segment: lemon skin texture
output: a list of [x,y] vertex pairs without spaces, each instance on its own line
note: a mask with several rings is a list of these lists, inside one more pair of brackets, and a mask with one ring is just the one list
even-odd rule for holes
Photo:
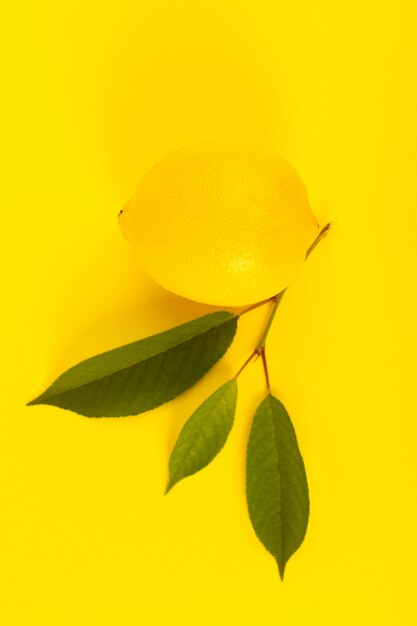
[[309,205],[307,191],[301,178],[292,165],[282,157],[269,152],[245,146],[217,143],[206,143],[179,149],[159,161],[141,180],[132,199],[126,204],[119,217],[121,229],[131,244],[142,267],[159,284],[178,295],[203,303],[222,306],[244,306],[272,297],[286,287],[304,262],[306,251],[317,234],[319,225]]

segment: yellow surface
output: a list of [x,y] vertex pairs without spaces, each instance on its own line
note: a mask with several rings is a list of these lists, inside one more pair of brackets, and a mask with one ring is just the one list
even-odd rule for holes
[[[5,626],[94,625],[257,626],[415,624],[416,500],[416,231],[415,2],[254,1],[50,2],[41,1],[5,4],[1,21],[2,131],[2,307],[0,583],[0,620]],[[182,423],[205,396],[235,371],[258,339],[267,311],[258,309],[243,319],[236,342],[220,366],[188,393],[161,409],[131,419],[91,420],[51,407],[24,407],[64,369],[84,357],[190,319],[211,309],[168,294],[143,275],[133,275],[128,247],[119,232],[116,215],[149,165],[172,149],[197,141],[222,138],[262,140],[287,156],[301,172],[319,221],[336,216],[334,229],[315,252],[285,297],[268,341],[273,389],[287,406],[296,427],[309,478],[312,507],[306,542],[289,564],[284,584],[280,583],[275,564],[256,539],[248,521],[244,495],[244,450],[251,416],[264,388],[259,361],[242,374],[236,426],[225,449],[212,465],[165,496],[168,456]]]
[[144,175],[132,197],[124,206],[119,218],[121,229],[139,257],[140,266],[159,284],[174,293],[195,301],[218,306],[246,306],[266,300],[286,288],[303,265],[307,251],[318,233],[318,222],[309,205],[307,192],[300,176],[287,160],[257,146],[224,142],[202,142],[176,150],[161,159]]

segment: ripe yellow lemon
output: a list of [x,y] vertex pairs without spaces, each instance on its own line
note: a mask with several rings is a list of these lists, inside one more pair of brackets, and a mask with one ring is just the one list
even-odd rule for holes
[[285,288],[304,261],[306,252],[318,232],[318,223],[310,208],[307,193],[302,180],[291,164],[282,157],[257,149],[222,143],[206,143],[180,149],[163,158],[142,178],[133,197],[120,214],[119,220],[123,232],[134,248],[145,271],[163,287],[186,298],[205,303],[224,306],[240,306],[255,303],[273,296]]

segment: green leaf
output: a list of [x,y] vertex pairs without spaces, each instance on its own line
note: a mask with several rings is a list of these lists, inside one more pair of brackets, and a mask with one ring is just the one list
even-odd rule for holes
[[276,559],[281,579],[283,579],[287,561],[303,542],[307,527],[309,514],[309,503],[308,488],[305,470],[292,423],[286,410],[279,400],[268,394],[258,407],[253,420],[247,450],[247,474],[246,481],[247,499],[250,518],[256,534],[265,547]]
[[89,417],[112,417],[133,415],[150,410],[174,398],[190,387],[210,369],[227,350],[233,339],[237,325],[238,315],[223,310],[196,319],[161,333],[94,356],[74,366],[61,375],[45,392],[27,404],[48,404],[71,410]]
[[203,402],[191,416],[182,429],[172,452],[169,463],[170,477],[166,493],[180,480],[197,472],[207,466],[223,448],[233,424],[237,398],[237,383],[235,378],[224,384]]

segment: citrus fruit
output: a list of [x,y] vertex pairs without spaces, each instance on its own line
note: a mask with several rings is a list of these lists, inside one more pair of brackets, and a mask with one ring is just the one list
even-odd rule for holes
[[310,208],[306,189],[298,173],[287,160],[270,152],[239,145],[219,143],[206,143],[179,149],[160,160],[141,180],[134,195],[122,211],[119,218],[122,231],[131,243],[144,270],[163,287],[181,296],[208,304],[226,306],[240,306],[255,303],[273,296],[285,288],[304,261],[306,252],[318,232],[318,223]]

